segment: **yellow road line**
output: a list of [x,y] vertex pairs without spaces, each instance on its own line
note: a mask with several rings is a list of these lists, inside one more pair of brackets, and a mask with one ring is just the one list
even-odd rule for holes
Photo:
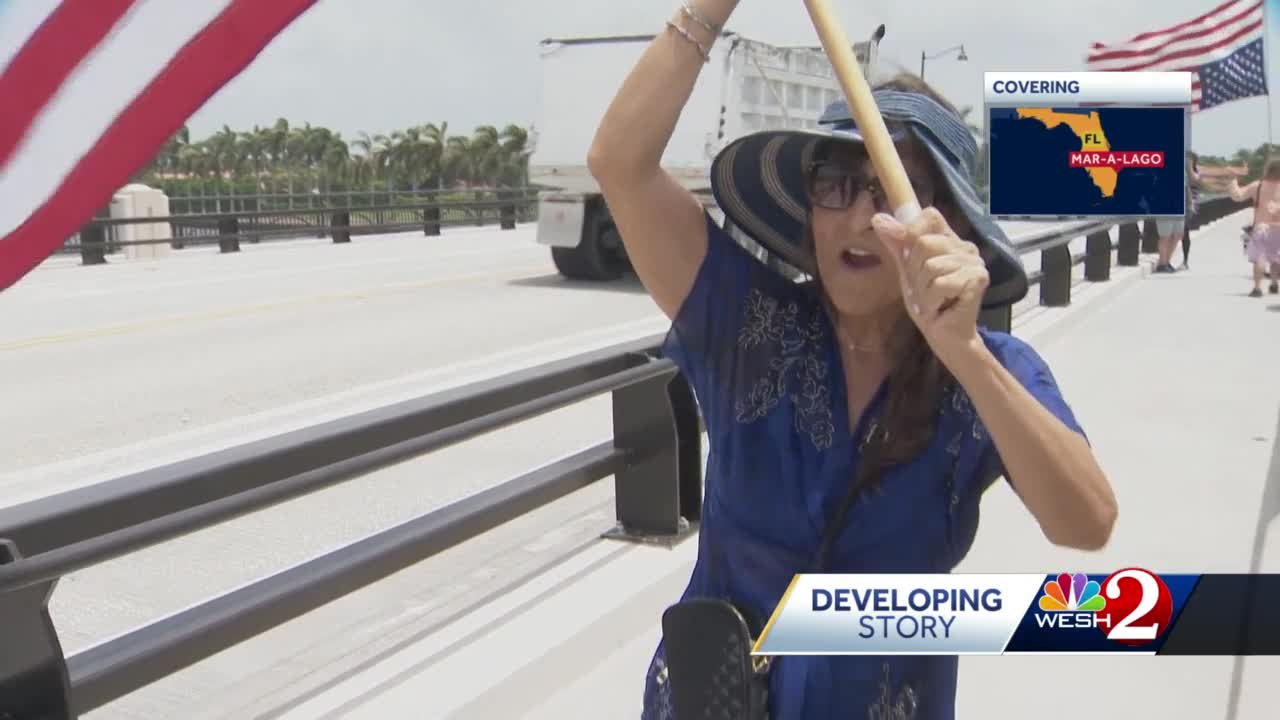
[[296,307],[319,302],[332,302],[352,300],[363,300],[411,293],[425,288],[483,279],[503,280],[524,276],[531,272],[548,270],[547,264],[542,263],[500,273],[483,272],[409,283],[397,283],[364,290],[321,294],[281,301],[236,307],[194,314],[158,318],[83,330],[27,338],[0,343],[1,352],[122,335],[187,324],[231,318]]

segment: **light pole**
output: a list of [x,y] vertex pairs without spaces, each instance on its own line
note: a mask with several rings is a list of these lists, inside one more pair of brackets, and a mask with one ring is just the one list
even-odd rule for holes
[[931,55],[926,54],[922,49],[920,64],[920,78],[924,79],[924,73],[926,60],[937,59],[954,52],[958,51],[956,59],[963,62],[968,60],[963,44],[959,44],[945,49]]
[[867,41],[854,43],[854,50],[856,58],[863,68],[864,75],[870,76],[870,70],[874,62],[877,52],[879,43],[883,38],[887,29],[884,24],[880,24]]

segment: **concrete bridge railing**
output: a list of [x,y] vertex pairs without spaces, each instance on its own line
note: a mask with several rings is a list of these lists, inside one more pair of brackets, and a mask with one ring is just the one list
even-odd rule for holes
[[[702,499],[701,427],[693,393],[671,363],[657,356],[659,337],[652,337],[348,417],[0,510],[0,718],[7,720],[59,720],[72,719],[597,481],[614,477],[616,525],[600,530],[606,537],[635,542],[672,544],[697,531]],[[604,393],[613,396],[613,438],[477,494],[66,657],[49,613],[49,601],[60,579],[70,573],[254,512]],[[1070,304],[1073,266],[1083,264],[1086,281],[1108,282],[1113,265],[1136,266],[1143,250],[1154,250],[1154,223],[1133,219],[1060,224],[1018,239],[1022,254],[1041,253],[1041,269],[1030,276],[1042,305],[1059,306]],[[1200,223],[1216,220],[1243,207],[1224,197],[1210,197],[1202,201]],[[1010,329],[1010,309],[986,315],[990,327]],[[1085,237],[1085,252],[1072,255],[1068,243]]]

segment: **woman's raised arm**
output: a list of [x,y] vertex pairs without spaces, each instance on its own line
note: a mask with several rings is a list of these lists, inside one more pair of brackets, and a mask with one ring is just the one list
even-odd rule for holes
[[707,235],[703,209],[699,201],[659,166],[680,114],[690,96],[710,48],[739,0],[688,0],[676,10],[669,26],[659,33],[627,77],[601,121],[588,156],[588,167],[600,186],[632,264],[651,296],[667,316],[674,319],[690,290],[706,253]]
[[1237,181],[1234,177],[1229,180],[1228,191],[1234,201],[1239,202],[1253,198],[1256,189],[1261,181],[1256,180],[1241,188]]

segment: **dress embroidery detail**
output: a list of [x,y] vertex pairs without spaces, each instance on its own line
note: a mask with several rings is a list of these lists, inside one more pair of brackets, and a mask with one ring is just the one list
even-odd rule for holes
[[785,305],[753,288],[744,299],[744,319],[738,340],[739,347],[745,350],[768,349],[772,354],[764,364],[764,375],[746,383],[746,395],[735,402],[735,416],[738,422],[751,423],[770,414],[784,398],[789,399],[794,407],[794,424],[797,431],[807,434],[816,448],[822,450],[830,448],[834,439],[835,429],[830,399],[830,370],[822,355],[824,332],[821,315],[816,314],[806,323],[801,320],[799,303],[792,301]]
[[883,676],[879,688],[879,696],[867,709],[867,720],[915,720],[919,707],[919,698],[915,689],[909,684],[903,682],[895,695],[891,689],[891,676],[889,666],[886,662],[883,666]]
[[984,441],[986,434],[985,428],[979,418],[970,398],[964,390],[957,385],[952,390],[952,407],[956,411],[971,424],[971,432],[974,439],[980,442]]
[[651,684],[647,691],[652,694],[646,699],[642,713],[642,720],[674,720],[674,705],[671,690],[671,686],[668,680],[668,667],[662,654],[658,653],[651,666],[650,671]]

